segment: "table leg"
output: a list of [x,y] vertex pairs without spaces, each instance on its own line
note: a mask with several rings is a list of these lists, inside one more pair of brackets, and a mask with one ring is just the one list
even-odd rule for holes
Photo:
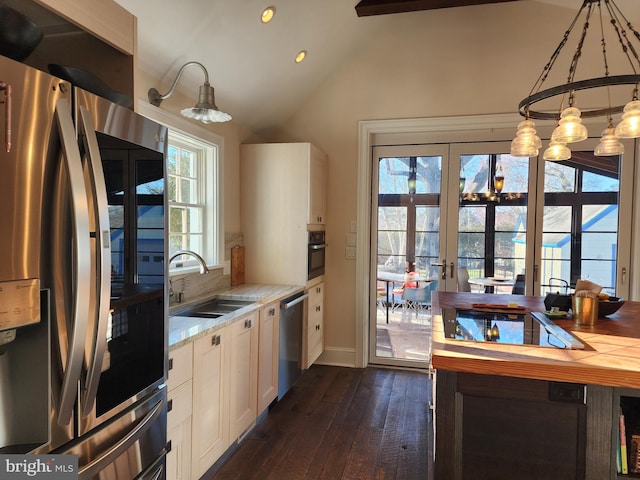
[[388,325],[389,321],[389,281],[386,281],[386,322]]

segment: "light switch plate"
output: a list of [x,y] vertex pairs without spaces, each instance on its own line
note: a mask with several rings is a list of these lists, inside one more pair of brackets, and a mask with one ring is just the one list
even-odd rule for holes
[[345,249],[345,258],[348,259],[355,259],[356,257],[356,247],[354,246],[346,246]]
[[345,239],[345,245],[348,246],[356,246],[357,240],[357,235],[353,233],[348,233],[350,234],[346,234]]

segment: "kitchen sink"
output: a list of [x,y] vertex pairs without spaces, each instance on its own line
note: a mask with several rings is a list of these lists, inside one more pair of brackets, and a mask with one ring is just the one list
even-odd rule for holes
[[180,315],[192,317],[215,318],[222,316],[235,311],[252,304],[256,302],[249,300],[225,299],[216,298],[208,302],[192,307]]

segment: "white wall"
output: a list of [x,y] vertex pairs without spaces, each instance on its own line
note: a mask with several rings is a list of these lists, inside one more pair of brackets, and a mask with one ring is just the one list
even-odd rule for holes
[[325,292],[325,346],[336,352],[354,351],[356,338],[355,325],[356,268],[354,260],[345,260],[344,241],[352,220],[356,220],[358,143],[358,122],[362,120],[438,117],[489,114],[516,113],[519,101],[527,95],[576,12],[524,0],[518,2],[393,15],[389,28],[332,75],[282,128],[273,141],[312,141],[328,154],[328,245],[327,286]]

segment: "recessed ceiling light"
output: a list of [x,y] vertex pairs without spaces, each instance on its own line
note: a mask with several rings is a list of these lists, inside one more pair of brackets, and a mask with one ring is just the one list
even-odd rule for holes
[[300,63],[305,59],[307,54],[306,50],[302,50],[296,55],[295,60],[296,63]]
[[262,11],[261,17],[261,21],[266,24],[272,20],[275,14],[275,8],[274,6],[270,6],[266,8]]

